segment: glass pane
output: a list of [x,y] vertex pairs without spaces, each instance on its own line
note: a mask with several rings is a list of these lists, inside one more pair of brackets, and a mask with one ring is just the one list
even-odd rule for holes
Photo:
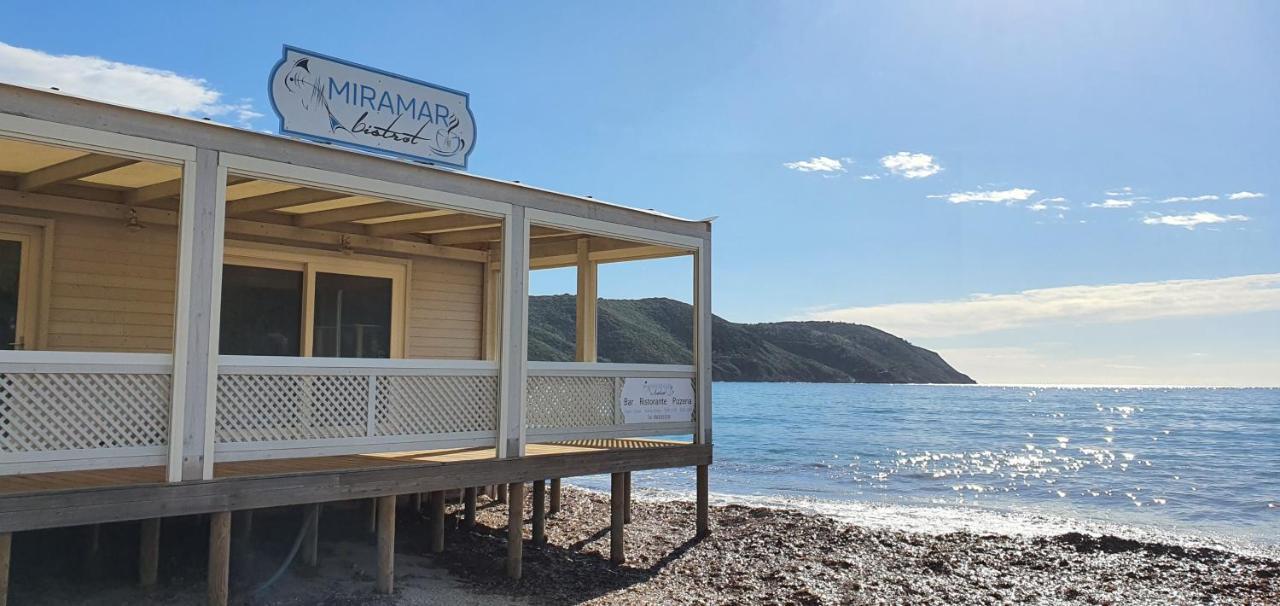
[[323,357],[391,358],[390,344],[391,326],[392,279],[325,273],[316,273],[313,355]]
[[9,240],[0,240],[0,350],[14,350],[17,336],[19,292],[19,276],[21,264],[21,242]]
[[240,355],[301,356],[301,330],[302,318],[303,272],[297,271],[230,265],[225,265],[223,272],[221,323],[219,350],[221,354]]

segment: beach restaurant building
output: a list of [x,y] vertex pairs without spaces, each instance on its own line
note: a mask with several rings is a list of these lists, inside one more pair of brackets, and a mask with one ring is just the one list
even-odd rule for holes
[[[698,533],[706,530],[707,467],[711,462],[710,225],[364,151],[112,105],[55,92],[0,84],[0,350],[0,597],[7,593],[12,534],[36,529],[137,521],[140,583],[156,583],[162,517],[204,515],[209,519],[209,593],[211,603],[226,603],[231,527],[251,510],[359,500],[370,505],[378,539],[377,591],[391,592],[397,495],[427,495],[433,550],[447,549],[441,529],[446,494],[458,494],[468,523],[474,519],[476,497],[499,485],[511,506],[506,571],[519,577],[526,483],[533,483],[532,540],[542,540],[548,498],[558,499],[558,478],[612,473],[611,556],[623,561],[623,521],[632,470],[697,467]],[[692,257],[692,365],[621,364],[596,362],[597,272],[598,265],[686,255]],[[576,362],[530,362],[526,353],[529,272],[570,266],[577,270]],[[314,515],[302,559],[313,559],[320,517]]]

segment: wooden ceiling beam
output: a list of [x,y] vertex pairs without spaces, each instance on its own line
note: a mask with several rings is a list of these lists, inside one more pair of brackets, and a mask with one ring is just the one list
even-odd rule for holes
[[269,194],[234,200],[227,201],[227,217],[236,217],[257,212],[273,210],[299,205],[333,200],[342,198],[353,197],[353,194],[303,188],[298,188]]
[[[300,214],[293,217],[293,225],[300,227],[314,227],[370,219],[376,219],[408,214],[414,214],[431,210],[426,208],[406,203],[392,202],[377,202],[352,207]],[[454,211],[438,210],[439,216],[450,214]]]
[[[488,227],[484,228],[449,232],[436,234],[429,237],[430,243],[445,246],[483,242],[498,241],[502,236],[502,227]],[[536,239],[567,235],[563,230],[539,226],[531,226],[530,237]]]
[[138,160],[91,153],[21,175],[17,179],[17,190],[28,192],[37,191],[53,185],[103,173],[137,163]]
[[392,236],[416,233],[433,233],[465,230],[484,227],[501,226],[501,220],[496,218],[457,214],[439,217],[433,217],[383,223],[366,226],[366,233],[371,236],[378,237]]

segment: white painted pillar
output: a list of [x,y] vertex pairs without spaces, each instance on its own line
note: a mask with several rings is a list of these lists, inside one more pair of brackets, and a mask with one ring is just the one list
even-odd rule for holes
[[528,306],[529,228],[524,207],[513,205],[511,215],[504,221],[502,274],[501,281],[502,299],[500,347],[499,404],[497,453],[499,458],[524,457],[526,437],[525,416],[525,403],[527,368],[527,328]]
[[693,339],[694,361],[696,372],[696,401],[697,409],[695,442],[702,444],[712,444],[712,343],[711,266],[711,241],[709,232],[694,256],[694,332]]
[[180,231],[175,320],[174,363],[168,480],[174,481],[211,478],[217,365],[225,208],[226,169],[219,166],[218,152],[198,148],[195,160],[184,167],[183,195],[180,205]]

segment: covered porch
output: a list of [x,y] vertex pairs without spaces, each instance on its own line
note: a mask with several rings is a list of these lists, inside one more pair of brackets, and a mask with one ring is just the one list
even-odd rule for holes
[[[0,84],[0,396],[0,532],[125,520],[445,490],[710,462],[710,225],[417,164]],[[694,310],[690,364],[619,364],[596,362],[597,270],[601,264],[690,255]],[[577,268],[576,362],[529,362],[527,355],[529,272],[559,266]],[[644,416],[623,406],[626,385],[647,381],[689,396],[670,414]],[[314,492],[279,493],[269,502],[238,494],[247,479],[305,477],[327,487]],[[42,510],[51,497],[69,505],[57,514]],[[173,499],[185,490],[205,495],[202,501]]]

